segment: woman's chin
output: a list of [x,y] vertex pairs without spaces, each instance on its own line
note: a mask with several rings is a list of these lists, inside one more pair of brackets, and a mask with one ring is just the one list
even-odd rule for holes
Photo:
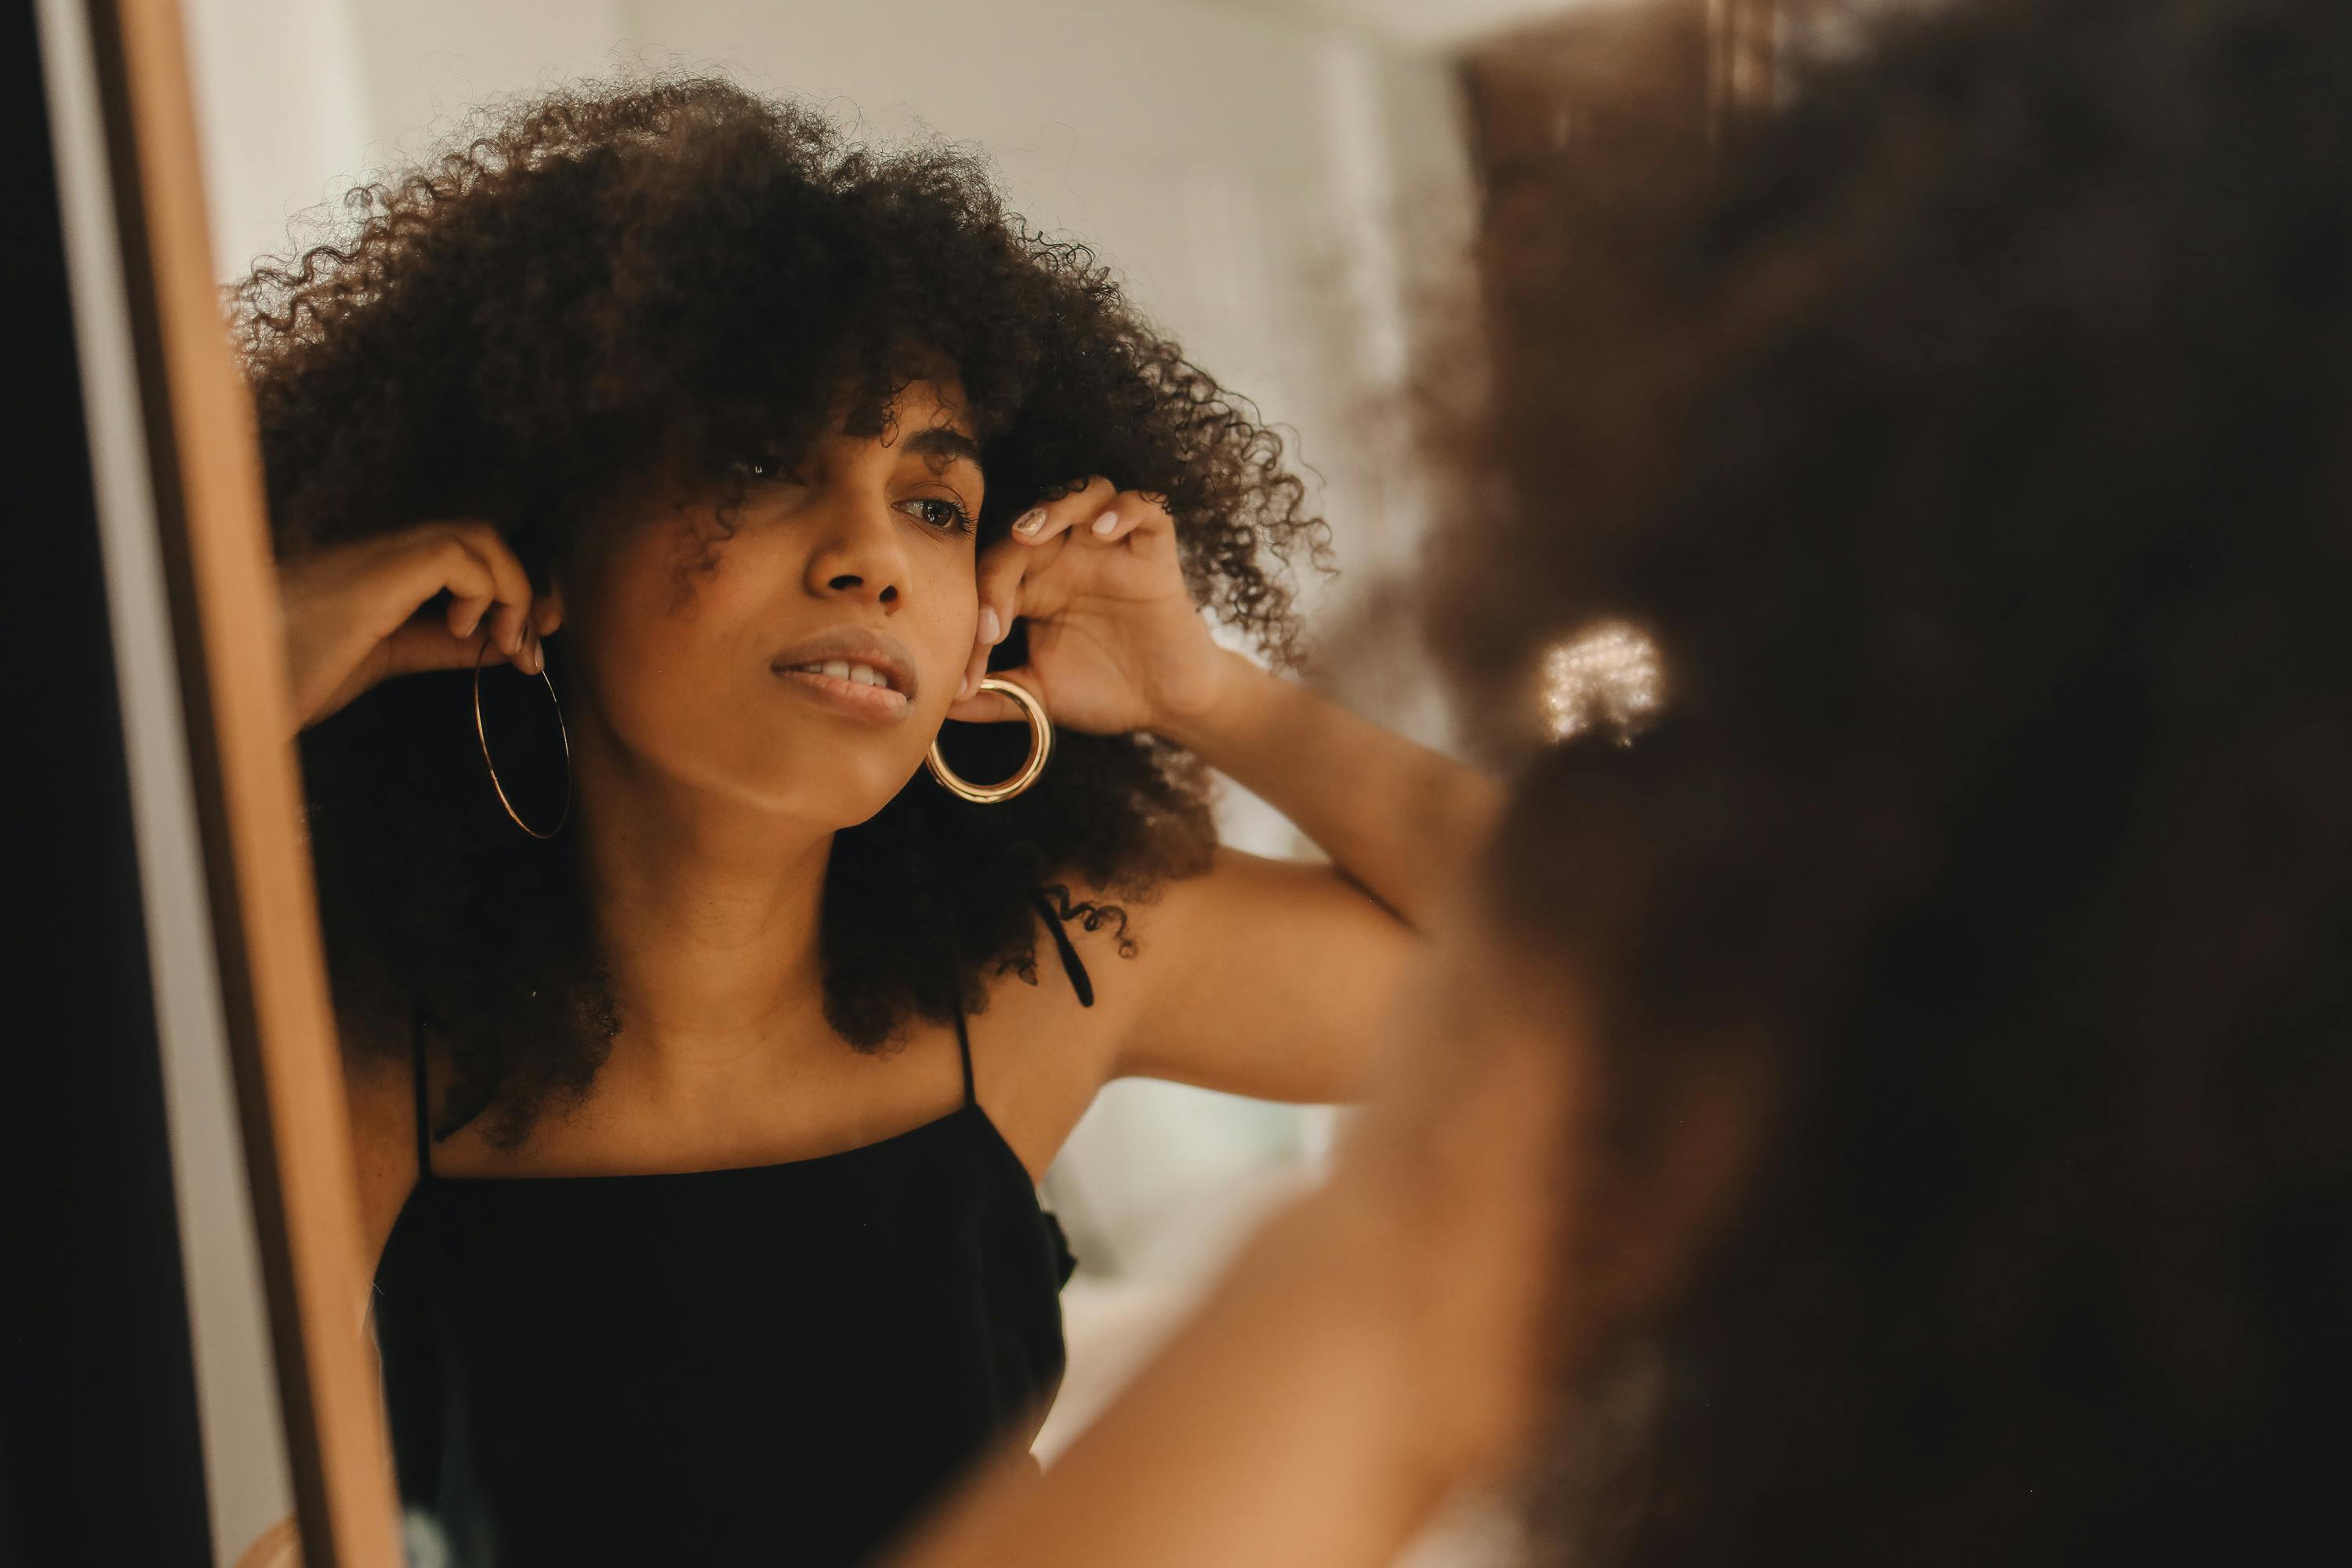
[[[760,784],[746,791],[780,816],[810,823],[825,831],[860,826],[878,815],[916,779],[921,769],[921,752],[909,761],[890,746],[848,743],[835,736],[791,747],[772,769],[759,773]],[[825,767],[822,777],[814,774],[812,759],[823,758]]]

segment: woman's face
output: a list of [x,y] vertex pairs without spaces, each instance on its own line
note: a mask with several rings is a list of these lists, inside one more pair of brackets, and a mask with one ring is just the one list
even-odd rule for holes
[[579,746],[590,789],[601,766],[835,830],[876,814],[912,777],[956,698],[976,630],[975,525],[983,497],[978,447],[957,387],[919,382],[905,389],[881,437],[829,435],[795,465],[745,453],[743,498],[722,529],[710,500],[665,505],[661,515],[627,530],[585,584],[565,584],[566,633],[593,732]]

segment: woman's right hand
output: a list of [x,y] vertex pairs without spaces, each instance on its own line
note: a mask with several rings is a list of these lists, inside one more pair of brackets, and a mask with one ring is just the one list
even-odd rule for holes
[[[293,712],[298,731],[317,723],[387,678],[415,671],[472,667],[487,648],[528,674],[544,669],[541,640],[562,624],[557,596],[536,596],[520,561],[489,522],[457,521],[427,522],[392,533],[331,547],[279,563],[278,577]],[[446,608],[426,609],[446,590]]]

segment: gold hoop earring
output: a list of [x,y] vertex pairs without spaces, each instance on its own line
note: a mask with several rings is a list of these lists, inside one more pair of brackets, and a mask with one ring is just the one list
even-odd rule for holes
[[473,716],[480,749],[497,799],[510,819],[528,835],[537,839],[552,839],[567,822],[572,796],[572,776],[568,736],[551,679],[541,664],[541,674],[550,694],[564,760],[564,803],[555,826],[541,832],[522,819],[504,789],[489,751],[481,705],[481,675],[483,660],[489,647],[487,638],[478,655],[473,675]]
[[1013,776],[996,785],[974,785],[959,777],[945,762],[936,739],[926,759],[927,769],[940,784],[962,800],[978,805],[998,804],[1020,795],[1034,784],[1045,769],[1052,747],[1053,729],[1042,701],[1026,688],[1012,680],[995,677],[982,677],[978,691],[1000,691],[1021,707],[1032,731],[1031,747],[1024,763]]

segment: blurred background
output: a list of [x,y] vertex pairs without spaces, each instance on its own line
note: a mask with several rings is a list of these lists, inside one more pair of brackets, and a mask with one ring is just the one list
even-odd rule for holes
[[[1514,158],[1559,147],[1626,112],[1617,59],[1585,23],[1606,8],[1548,0],[909,0],[888,5],[750,0],[184,0],[217,274],[226,282],[266,255],[334,233],[342,192],[425,155],[486,100],[619,72],[720,72],[758,91],[808,100],[870,142],[943,136],[983,153],[1013,207],[1039,230],[1087,243],[1193,359],[1282,427],[1330,526],[1341,576],[1299,584],[1313,645],[1346,644],[1348,656],[1307,675],[1356,710],[1443,749],[1454,742],[1404,624],[1373,586],[1412,563],[1437,491],[1415,466],[1415,392],[1457,374],[1422,328],[1475,308],[1464,255],[1506,202]],[[1133,1080],[1112,1086],[1077,1131],[1045,1185],[1083,1262],[1065,1298],[1070,1374],[1039,1447],[1050,1461],[1158,1341],[1263,1207],[1312,1178],[1339,1114]],[[226,1468],[210,1479],[224,1562],[289,1508],[273,1407],[246,1393],[270,1386],[247,1206],[226,1115],[181,1110],[175,1124],[209,1457]],[[1265,805],[1229,787],[1220,807],[1228,842],[1268,855],[1318,853]],[[1691,38],[1781,18],[1749,0],[1656,0],[1689,15]],[[1487,1561],[1501,1552],[1467,1514],[1430,1542],[1420,1562]],[[1699,105],[1721,69],[1701,49],[1675,89]]]

